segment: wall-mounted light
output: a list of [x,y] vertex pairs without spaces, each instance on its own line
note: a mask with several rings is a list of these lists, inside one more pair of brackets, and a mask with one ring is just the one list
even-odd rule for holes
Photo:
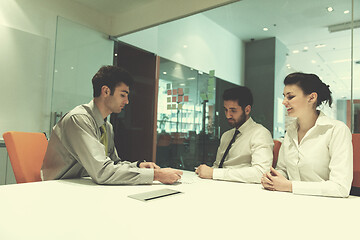
[[328,7],[327,10],[329,12],[333,12],[335,10],[331,7]]

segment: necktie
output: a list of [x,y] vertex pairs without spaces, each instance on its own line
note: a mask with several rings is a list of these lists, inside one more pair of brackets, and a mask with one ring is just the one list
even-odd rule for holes
[[107,157],[108,151],[108,140],[105,124],[105,122],[100,128],[101,133],[100,142],[104,145],[105,149],[105,154]]
[[220,162],[219,167],[220,168],[224,167],[223,166],[224,161],[231,147],[235,140],[236,136],[240,133],[239,130],[236,129],[236,130],[226,150]]

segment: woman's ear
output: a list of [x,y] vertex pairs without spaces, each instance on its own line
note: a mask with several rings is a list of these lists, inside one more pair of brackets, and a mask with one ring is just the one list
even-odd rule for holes
[[309,100],[307,100],[311,103],[317,103],[317,99],[318,95],[316,92],[311,92],[313,93],[309,94]]

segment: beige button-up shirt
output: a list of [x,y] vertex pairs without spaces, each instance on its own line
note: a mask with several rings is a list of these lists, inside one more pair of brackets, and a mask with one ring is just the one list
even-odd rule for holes
[[298,126],[296,121],[289,125],[282,145],[280,149],[278,161],[276,169],[283,175],[292,181],[292,185],[293,193],[300,194],[341,197],[347,197],[349,194],[353,177],[353,160],[352,137],[350,130],[343,122],[337,120],[331,119],[320,112],[319,116],[315,124],[305,135],[299,144],[297,131]]
[[255,123],[252,118],[249,118],[243,125],[238,128],[240,132],[237,136],[224,161],[223,168],[218,168],[218,167],[226,149],[233,136],[236,129],[234,128],[224,133],[221,138],[220,145],[217,152],[216,160],[214,163],[213,179],[244,182],[251,183],[260,183],[262,175],[269,170],[273,159],[273,140],[270,132],[260,124]]
[[114,146],[114,132],[111,124],[106,121],[106,129],[108,137],[108,157],[105,153],[105,147],[100,141],[101,134],[100,127],[104,122],[100,112],[93,101],[89,102],[91,103],[78,106],[65,115],[56,125],[53,129],[44,160],[42,168],[42,176],[43,180],[47,180],[71,178],[76,178],[84,176],[90,176],[97,184],[151,184],[153,181],[154,173],[153,169],[145,169],[136,167],[136,163],[131,163],[127,161],[121,161]]

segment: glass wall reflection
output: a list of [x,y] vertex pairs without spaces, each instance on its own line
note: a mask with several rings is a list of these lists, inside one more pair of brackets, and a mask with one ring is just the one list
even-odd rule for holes
[[[211,159],[212,153],[206,152],[205,148],[216,151],[218,140],[224,131],[218,127],[225,124],[223,116],[221,95],[225,88],[219,88],[217,82],[214,101],[201,96],[205,89],[210,89],[206,82],[211,69],[215,69],[217,76],[234,84],[248,86],[254,95],[253,119],[267,127],[272,132],[274,140],[284,135],[287,118],[285,109],[282,104],[283,96],[283,80],[288,73],[301,72],[317,74],[331,88],[333,100],[332,107],[320,106],[320,110],[330,117],[343,121],[355,133],[360,133],[360,10],[360,0],[326,1],[258,0],[246,1],[244,0],[128,35],[118,38],[122,41],[154,53],[163,58],[160,65],[159,94],[157,120],[158,125],[157,160],[165,166],[189,169],[201,162],[207,162],[212,165]],[[184,101],[185,90],[189,95],[188,103]],[[172,66],[172,71],[165,66]],[[184,96],[178,95],[183,90]],[[207,74],[199,74],[199,70]]]
[[215,84],[216,84],[214,75],[210,75],[189,67],[161,58],[160,63],[160,68],[157,120],[157,146],[156,163],[162,167],[172,167],[192,170],[201,163],[212,162],[214,157],[214,150],[208,147],[213,143],[216,149],[219,140],[215,136]]
[[360,28],[359,30],[360,24],[360,0],[354,1],[353,9],[357,9],[353,13],[354,17],[353,18],[352,26],[354,27],[353,31],[352,52],[353,57],[352,60],[352,73],[353,71],[352,79],[353,87],[352,85],[353,97],[353,104],[347,103],[353,107],[352,114],[353,133],[360,133]]
[[[261,96],[265,89],[261,87],[265,81],[272,81],[273,89],[266,88],[267,93],[273,91],[271,98],[261,99],[263,106],[258,105],[257,109],[271,109],[272,115],[259,113],[253,118],[268,127],[274,138],[282,137],[285,130],[285,112],[282,104],[283,80],[286,75],[292,72],[315,73],[328,85],[333,93],[333,108],[323,106],[319,108],[331,117],[343,121],[355,132],[359,131],[358,106],[360,99],[359,81],[360,77],[359,49],[360,39],[360,11],[356,11],[360,5],[360,0],[329,1],[325,0],[318,1],[306,0],[302,1],[280,0],[253,0],[251,1],[240,1],[185,18],[121,37],[121,40],[145,49],[172,60],[207,72],[210,66],[217,71],[220,77],[240,85],[247,85],[246,81],[258,81],[252,91]],[[274,46],[268,45],[248,55],[247,51],[251,45],[274,38]],[[257,57],[255,64],[249,65],[248,57],[252,55]],[[254,75],[249,79],[250,69],[256,69]],[[271,49],[271,54],[263,54]],[[238,68],[239,72],[233,70]]]

